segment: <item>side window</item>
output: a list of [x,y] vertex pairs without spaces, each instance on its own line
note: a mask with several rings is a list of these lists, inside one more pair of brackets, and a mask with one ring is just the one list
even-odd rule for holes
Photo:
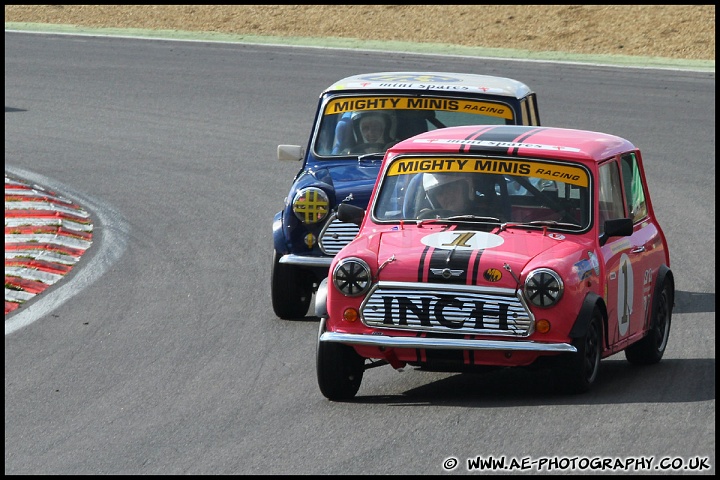
[[527,98],[520,101],[520,115],[519,113],[520,118],[518,119],[517,123],[523,125],[529,125],[531,124],[529,120],[528,102]]
[[540,120],[538,112],[537,99],[536,94],[532,92],[527,98],[529,108],[530,116],[530,125],[541,125]]
[[521,119],[516,123],[524,125],[541,125],[537,113],[536,100],[536,96],[534,93],[529,95],[521,101]]
[[604,224],[605,220],[625,217],[620,178],[617,162],[613,160],[607,162],[600,166],[599,173],[599,206],[598,217],[600,234],[604,233]]
[[634,153],[628,153],[621,158],[623,183],[625,187],[626,206],[635,224],[647,215],[647,210],[644,191],[644,187],[637,162],[636,157]]

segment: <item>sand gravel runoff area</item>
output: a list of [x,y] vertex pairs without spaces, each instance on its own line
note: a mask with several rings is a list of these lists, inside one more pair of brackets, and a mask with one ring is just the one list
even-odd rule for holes
[[494,49],[511,49],[532,52],[562,52],[574,54],[635,56],[710,61],[714,68],[715,52],[715,5],[709,5],[427,5],[239,5],[5,5],[6,28],[20,24],[49,24],[88,28],[143,29],[287,38],[324,38],[366,42],[414,42]]

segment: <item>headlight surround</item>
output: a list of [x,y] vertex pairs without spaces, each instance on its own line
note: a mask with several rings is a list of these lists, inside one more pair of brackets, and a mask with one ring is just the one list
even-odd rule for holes
[[329,199],[326,193],[322,189],[315,187],[307,187],[297,191],[293,199],[292,205],[292,209],[297,218],[303,223],[308,224],[313,224],[321,221],[329,214]]
[[526,278],[523,290],[526,298],[532,305],[545,308],[553,306],[561,299],[564,289],[564,285],[562,279],[559,274],[552,270],[547,268],[540,268],[530,272]]
[[368,292],[372,284],[372,275],[369,265],[362,259],[353,257],[349,257],[339,261],[334,268],[332,275],[332,280],[335,287],[344,295],[352,297],[363,295]]

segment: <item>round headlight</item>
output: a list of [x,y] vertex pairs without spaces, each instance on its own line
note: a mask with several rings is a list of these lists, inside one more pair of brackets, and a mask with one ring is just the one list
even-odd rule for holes
[[327,195],[322,189],[314,187],[307,187],[299,190],[295,195],[292,204],[293,212],[300,221],[307,224],[314,224],[324,219],[329,214],[329,200]]
[[371,270],[367,263],[359,258],[350,257],[339,261],[336,265],[332,275],[333,285],[342,293],[347,296],[358,296],[364,294],[370,289],[372,281]]
[[553,270],[545,268],[540,268],[529,273],[525,281],[524,292],[527,299],[530,303],[538,307],[549,307],[555,305],[561,298],[563,293],[564,287],[561,277]]

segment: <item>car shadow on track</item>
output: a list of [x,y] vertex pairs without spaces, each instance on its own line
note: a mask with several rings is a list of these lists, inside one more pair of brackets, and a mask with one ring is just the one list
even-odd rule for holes
[[[549,372],[515,368],[500,369],[489,373],[461,373],[417,387],[410,389],[399,395],[362,395],[362,389],[350,403],[479,407],[484,408],[521,406],[560,405],[593,405],[639,403],[673,403],[700,402],[715,399],[715,359],[666,359],[655,365],[647,366],[635,366],[621,358],[602,360],[599,379],[590,393],[575,395],[562,393],[553,377]],[[405,372],[414,375],[429,375],[425,372]]]
[[715,293],[711,293],[689,292],[676,290],[675,295],[675,305],[673,313],[687,313],[716,312]]

